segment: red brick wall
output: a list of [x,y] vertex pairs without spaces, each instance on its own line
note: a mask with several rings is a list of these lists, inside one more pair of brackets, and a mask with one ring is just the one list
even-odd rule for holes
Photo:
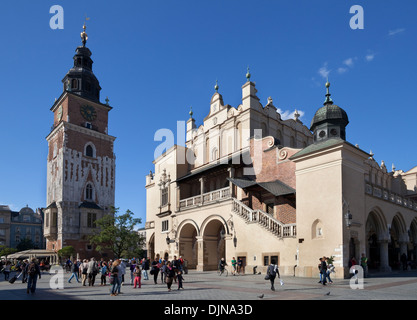
[[[276,146],[271,148],[269,144],[273,138],[271,137],[266,137],[261,141],[252,139],[250,143],[250,151],[254,167],[259,169],[256,176],[256,181],[261,182],[266,182],[279,180],[291,187],[295,189],[296,188],[295,173],[295,163],[287,159],[300,150],[286,147],[279,150]],[[258,148],[254,146],[254,143],[262,143],[262,152],[258,152]]]

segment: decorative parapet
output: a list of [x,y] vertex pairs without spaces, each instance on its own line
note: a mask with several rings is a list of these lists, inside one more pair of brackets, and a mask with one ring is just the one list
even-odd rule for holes
[[383,189],[377,186],[375,186],[369,183],[365,183],[365,193],[374,197],[379,198],[383,200],[388,201],[394,204],[405,207],[409,209],[417,211],[417,202],[415,202],[409,199],[405,198],[400,195],[393,193],[388,190]]

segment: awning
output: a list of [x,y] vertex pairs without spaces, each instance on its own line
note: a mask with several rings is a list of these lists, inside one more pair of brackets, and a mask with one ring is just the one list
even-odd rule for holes
[[[30,249],[32,250],[27,250],[18,252],[8,255],[7,255],[7,259],[21,259],[33,257],[46,257],[56,255],[57,253],[53,251],[38,249]],[[2,258],[5,258],[6,256],[2,256]]]
[[242,189],[249,189],[253,187],[260,187],[275,196],[280,196],[292,194],[296,194],[296,190],[279,180],[272,181],[268,182],[257,182],[249,179],[233,178],[226,178],[231,182]]

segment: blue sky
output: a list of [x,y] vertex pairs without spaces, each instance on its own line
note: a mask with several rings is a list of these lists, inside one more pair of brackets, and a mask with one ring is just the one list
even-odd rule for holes
[[[163,127],[176,131],[176,121],[187,120],[191,105],[198,126],[207,114],[216,79],[225,103],[237,107],[241,102],[241,87],[244,83],[247,65],[258,90],[258,95],[264,105],[270,95],[283,113],[290,114],[296,109],[302,111],[301,119],[308,127],[315,112],[324,102],[326,75],[330,78],[333,102],[347,111],[350,121],[347,130],[347,140],[367,151],[373,150],[376,160],[406,171],[417,165],[416,130],[417,47],[417,2],[413,0],[368,0],[364,1],[304,0],[230,0],[190,1],[186,0],[134,1],[2,1],[0,13],[0,31],[3,41],[0,57],[0,204],[8,204],[16,211],[27,204],[33,208],[46,206],[46,168],[47,144],[45,139],[53,122],[52,105],[62,92],[62,79],[70,68],[76,47],[81,44],[80,35],[85,15],[91,18],[87,23],[88,46],[92,52],[93,68],[102,88],[101,100],[108,96],[113,109],[109,118],[109,134],[116,136],[116,205],[122,211],[129,209],[145,222],[145,175],[152,169],[154,150],[161,143],[153,140],[155,132]],[[48,12],[52,5],[61,5],[64,10],[64,30],[52,30],[48,24],[53,15]],[[349,22],[353,16],[350,12],[351,5],[361,5],[364,10],[364,30],[351,30]]]

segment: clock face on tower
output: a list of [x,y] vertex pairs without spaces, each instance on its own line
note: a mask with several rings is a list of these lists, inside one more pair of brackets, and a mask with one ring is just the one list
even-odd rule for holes
[[93,106],[87,105],[83,105],[82,107],[81,105],[80,111],[83,117],[88,121],[92,121],[96,119],[97,115],[96,111]]

